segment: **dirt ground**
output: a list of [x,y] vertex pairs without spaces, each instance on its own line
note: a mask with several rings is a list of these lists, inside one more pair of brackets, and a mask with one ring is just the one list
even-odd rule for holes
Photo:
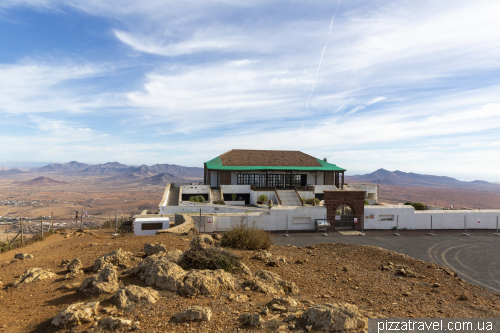
[[[309,300],[317,304],[341,301],[357,305],[361,310],[387,317],[413,318],[439,317],[470,318],[500,318],[500,296],[450,275],[440,267],[394,252],[375,247],[336,243],[316,245],[314,249],[273,245],[269,251],[275,256],[286,257],[286,264],[280,267],[268,267],[264,262],[253,259],[254,251],[235,250],[253,272],[264,269],[277,273],[283,279],[295,282],[300,289],[300,294],[293,296],[297,301]],[[63,284],[81,282],[91,274],[94,261],[100,256],[119,248],[133,252],[140,251],[145,243],[163,243],[170,249],[187,249],[190,240],[186,235],[130,236],[113,238],[107,230],[92,230],[84,235],[67,238],[62,234],[56,234],[22,249],[22,252],[33,254],[35,258],[17,262],[0,268],[0,281],[4,282],[0,290],[0,332],[64,332],[70,330],[58,329],[50,325],[51,319],[70,304],[81,301],[101,301],[101,305],[116,305],[112,294],[91,296],[72,290],[57,289]],[[171,292],[160,291],[161,299],[155,304],[140,306],[120,313],[120,317],[140,322],[141,332],[229,332],[239,328],[244,331],[257,331],[253,329],[242,328],[237,319],[241,313],[256,311],[274,297],[251,291],[237,290],[236,295],[245,294],[249,298],[244,302],[231,301],[226,293],[210,297],[184,297]],[[180,324],[171,322],[171,316],[191,305],[204,305],[212,309],[213,316],[211,322]],[[48,268],[58,275],[54,278],[40,281],[15,288],[8,286],[30,267]],[[85,273],[73,280],[64,280],[66,270],[59,267],[61,260],[79,258],[85,267]],[[390,263],[409,266],[419,277],[397,276],[395,270],[382,270],[381,266]],[[0,263],[12,260],[17,250],[0,253]],[[137,278],[125,278],[119,283],[145,285]],[[89,325],[78,327],[75,331],[86,330]],[[302,264],[296,263],[297,259],[308,260]],[[305,331],[303,327],[296,327],[297,331]],[[466,300],[459,300],[464,293]],[[263,319],[271,319],[271,315]]]

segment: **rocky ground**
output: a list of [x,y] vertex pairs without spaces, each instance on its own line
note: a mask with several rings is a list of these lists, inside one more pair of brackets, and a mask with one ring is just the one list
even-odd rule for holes
[[[375,247],[345,244],[325,244],[300,248],[289,246],[271,246],[269,253],[254,251],[235,250],[249,270],[244,269],[234,274],[217,271],[204,272],[183,270],[176,263],[181,253],[190,247],[192,239],[186,235],[132,236],[113,238],[108,231],[56,234],[22,249],[28,255],[15,255],[18,251],[0,253],[0,332],[78,332],[82,331],[199,332],[265,331],[288,332],[334,330],[335,326],[317,320],[324,312],[336,319],[342,312],[350,318],[355,331],[359,331],[368,317],[413,317],[500,318],[500,296],[455,277],[453,271],[394,252]],[[202,237],[201,244],[192,246],[207,246]],[[164,244],[157,247],[143,244]]]

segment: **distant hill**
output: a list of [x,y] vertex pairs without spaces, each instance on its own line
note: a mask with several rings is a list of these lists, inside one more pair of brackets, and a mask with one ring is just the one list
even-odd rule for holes
[[400,171],[396,171],[392,172],[384,169],[379,169],[372,173],[363,175],[347,176],[345,178],[347,183],[351,182],[353,183],[366,182],[383,185],[406,186],[442,187],[455,188],[460,188],[480,190],[500,191],[500,185],[480,180],[477,180],[470,182],[461,181],[454,178],[443,176],[425,175],[414,173],[407,173]]
[[90,166],[79,172],[82,174],[106,174],[122,172],[130,169],[135,167],[119,163],[120,162],[107,162],[109,163],[94,165]]
[[11,169],[9,168],[4,167],[0,169],[0,175],[11,175],[24,173],[25,172],[17,168],[13,168]]
[[41,176],[41,177],[36,178],[31,180],[25,181],[19,181],[14,183],[19,183],[25,185],[38,185],[57,184],[67,184],[67,182],[60,181],[52,179],[48,177]]
[[138,167],[130,169],[124,173],[130,178],[145,177],[157,175],[164,173],[169,174],[179,179],[192,178],[199,179],[203,179],[203,168],[193,167],[185,167],[176,165],[164,164],[156,164],[152,166],[142,165]]
[[40,168],[36,169],[35,170],[35,171],[40,173],[51,172],[69,172],[80,171],[90,167],[91,165],[84,163],[80,163],[76,161],[70,161],[72,162],[64,163],[65,164],[56,163],[50,164]]
[[165,185],[168,183],[182,182],[186,180],[185,179],[179,178],[172,174],[166,173],[161,173],[156,175],[144,178],[142,182],[142,183],[146,184],[161,185]]

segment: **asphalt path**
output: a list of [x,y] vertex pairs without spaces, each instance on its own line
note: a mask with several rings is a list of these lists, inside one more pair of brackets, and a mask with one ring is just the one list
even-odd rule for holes
[[318,233],[290,233],[288,238],[278,234],[274,235],[275,244],[284,245],[288,244],[299,246],[312,245],[322,243],[345,243],[376,246],[408,255],[415,258],[435,263],[442,266],[450,268],[456,272],[460,278],[496,293],[500,293],[500,236],[495,236],[493,231],[475,230],[468,232],[470,236],[463,236],[461,231],[435,231],[436,236],[431,236],[426,232],[400,231],[400,236],[395,236],[393,231],[366,231],[364,237],[357,235],[343,235],[337,232],[331,232],[325,237]]

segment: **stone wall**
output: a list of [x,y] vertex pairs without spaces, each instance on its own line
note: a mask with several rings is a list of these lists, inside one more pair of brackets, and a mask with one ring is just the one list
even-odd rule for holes
[[361,229],[362,223],[364,223],[364,202],[366,191],[324,191],[325,199],[325,206],[327,210],[327,220],[335,231],[335,212],[338,207],[343,204],[348,205],[352,208],[354,217],[358,222],[354,224],[355,229]]

